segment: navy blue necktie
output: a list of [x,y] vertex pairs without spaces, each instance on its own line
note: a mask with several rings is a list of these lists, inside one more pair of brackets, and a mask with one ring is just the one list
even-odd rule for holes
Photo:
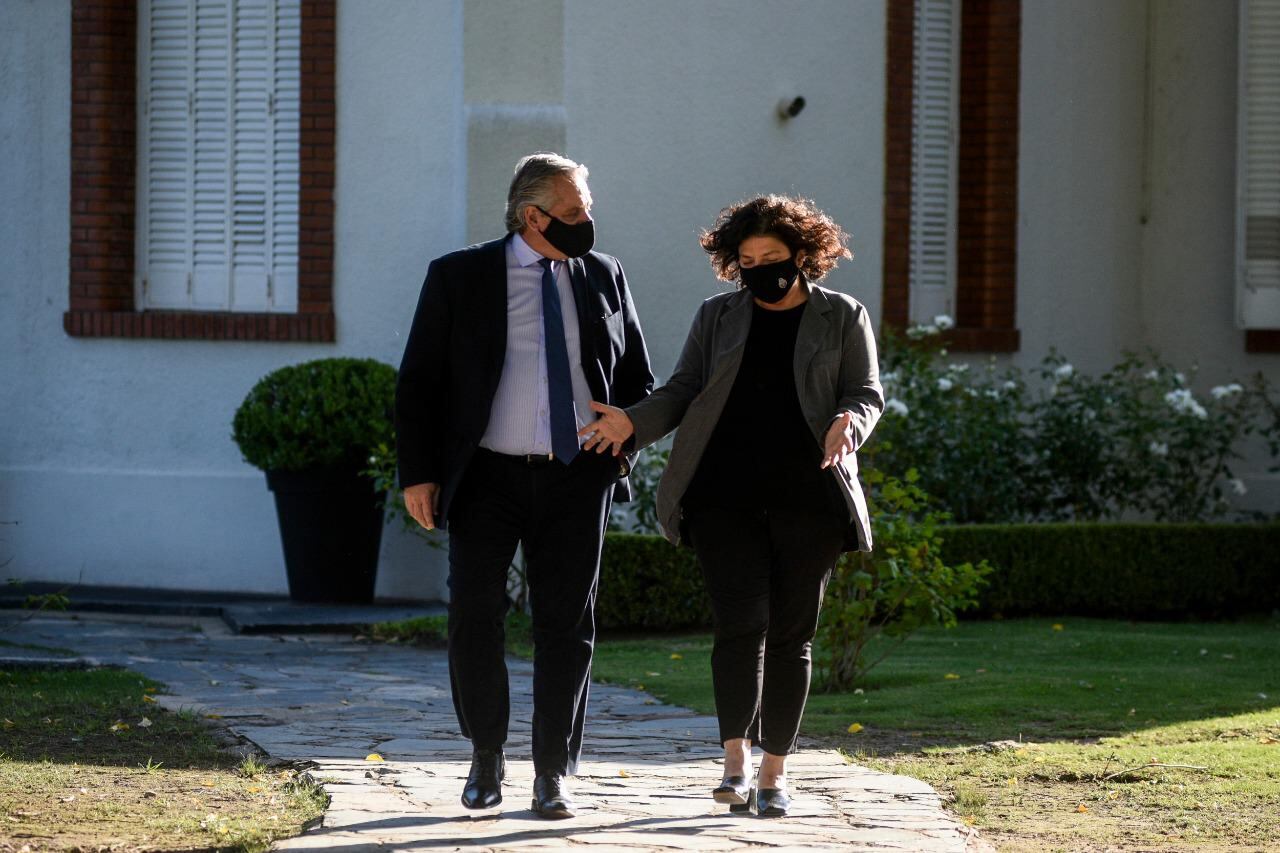
[[555,457],[568,464],[579,452],[572,384],[561,303],[550,259],[542,258],[539,262],[543,268],[542,279],[543,317],[550,411],[549,415],[552,451]]

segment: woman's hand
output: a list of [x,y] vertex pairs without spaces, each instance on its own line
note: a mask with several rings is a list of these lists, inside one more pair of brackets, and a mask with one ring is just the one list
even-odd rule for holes
[[610,448],[613,456],[618,456],[624,443],[634,434],[634,426],[624,410],[591,400],[590,408],[601,416],[597,420],[579,430],[578,435],[586,439],[582,446],[584,450],[594,449],[599,454]]
[[850,453],[854,451],[853,420],[853,414],[845,410],[839,414],[830,426],[825,437],[824,456],[820,468],[825,469],[841,462]]

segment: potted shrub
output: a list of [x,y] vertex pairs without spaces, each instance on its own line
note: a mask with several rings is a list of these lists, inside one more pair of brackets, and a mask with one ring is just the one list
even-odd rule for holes
[[247,462],[264,471],[276,504],[291,598],[303,601],[372,602],[383,521],[383,493],[365,471],[372,449],[392,444],[395,368],[371,359],[327,358],[281,368],[263,377],[248,394],[233,419],[233,438]]

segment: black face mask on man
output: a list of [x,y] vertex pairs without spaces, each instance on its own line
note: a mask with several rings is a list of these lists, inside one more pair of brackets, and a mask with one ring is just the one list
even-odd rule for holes
[[574,224],[565,223],[540,207],[536,208],[549,217],[550,222],[541,233],[550,245],[571,258],[581,257],[589,252],[594,244],[594,222],[590,219]]
[[780,301],[786,296],[800,271],[793,258],[788,258],[781,261],[749,267],[739,267],[740,279],[744,287],[748,289],[756,299],[766,303],[775,303]]

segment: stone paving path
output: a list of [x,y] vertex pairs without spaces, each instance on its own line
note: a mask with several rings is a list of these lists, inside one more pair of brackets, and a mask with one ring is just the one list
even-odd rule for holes
[[[531,668],[525,661],[510,660],[513,708],[504,803],[496,809],[472,813],[457,802],[469,765],[470,745],[457,734],[443,652],[358,642],[345,635],[248,636],[235,634],[217,619],[93,616],[36,618],[5,634],[7,640],[69,649],[102,663],[122,665],[166,684],[170,693],[157,696],[162,707],[220,715],[234,732],[250,740],[275,759],[315,763],[311,771],[332,799],[321,826],[277,844],[277,849],[353,851],[477,847],[483,849],[628,851],[681,849],[732,850],[747,848],[864,851],[987,851],[993,848],[942,809],[940,796],[923,782],[846,763],[834,750],[804,750],[788,763],[795,810],[782,821],[732,815],[707,795],[720,777],[715,719],[661,703],[638,691],[593,684],[582,768],[570,786],[581,807],[577,818],[550,823],[529,812],[533,773],[529,755]],[[383,755],[385,764],[364,760],[372,751]]]

